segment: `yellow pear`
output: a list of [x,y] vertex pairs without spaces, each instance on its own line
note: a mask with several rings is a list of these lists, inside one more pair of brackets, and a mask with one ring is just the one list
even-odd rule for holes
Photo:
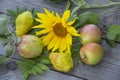
[[50,53],[49,57],[52,63],[54,68],[59,71],[67,72],[71,70],[73,67],[73,63],[72,59],[70,55],[66,53]]
[[16,19],[16,36],[18,37],[24,35],[30,30],[33,25],[34,20],[32,15],[31,12],[27,11],[24,12],[19,15],[18,16]]
[[25,58],[33,58],[37,57],[42,54],[43,46],[41,39],[34,35],[26,35],[22,36],[20,43],[18,47],[18,51],[19,55],[20,55]]

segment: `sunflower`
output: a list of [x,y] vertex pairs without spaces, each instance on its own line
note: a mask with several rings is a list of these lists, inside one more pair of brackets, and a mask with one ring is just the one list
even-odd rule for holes
[[36,26],[32,27],[35,28],[41,28],[41,30],[37,32],[36,31],[36,35],[45,35],[42,38],[42,39],[44,46],[47,46],[48,50],[52,50],[52,52],[57,51],[55,50],[59,50],[59,52],[69,51],[70,53],[70,49],[72,44],[72,35],[75,36],[80,36],[77,32],[77,31],[73,26],[72,28],[72,24],[76,21],[74,20],[68,22],[69,16],[70,18],[70,10],[66,10],[63,14],[62,17],[62,19],[57,12],[55,14],[53,11],[51,12],[46,9],[44,9],[45,13],[37,13],[37,16],[40,17],[35,20],[41,23],[40,24]]

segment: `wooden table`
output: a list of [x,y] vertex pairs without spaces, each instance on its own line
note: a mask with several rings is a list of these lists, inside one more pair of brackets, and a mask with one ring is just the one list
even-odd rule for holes
[[[111,48],[105,41],[106,40],[102,39],[102,43],[101,43],[104,48],[105,54],[103,61],[99,64],[94,66],[91,66],[80,64],[75,63],[74,68],[71,72],[67,73],[65,73],[59,72],[53,69],[50,69],[52,70],[46,72],[45,74],[41,75],[34,76],[30,76],[28,80],[120,80],[120,43],[118,42],[116,47],[115,48]],[[61,3],[52,3],[47,0],[0,0],[0,12],[6,14],[8,9],[16,9],[16,6],[22,7],[26,7],[30,9],[34,7],[36,9],[40,11],[43,11],[43,8],[47,8],[47,9],[56,11],[60,13],[61,13],[64,11],[66,3],[65,2]],[[22,80],[22,76],[15,62],[17,61],[19,57],[16,53],[12,59],[6,64],[4,64],[0,65],[0,80]],[[110,15],[103,14],[101,17],[101,23],[99,24],[102,29],[107,29],[107,27],[111,24],[115,23],[120,25],[120,8],[116,10],[115,9],[114,13],[108,14]],[[92,10],[97,12],[106,10],[106,8],[104,9],[103,9]],[[4,52],[2,47],[0,44],[0,52]],[[99,0],[103,3],[105,3],[107,1],[105,0]],[[94,3],[94,0],[89,0],[90,3]],[[103,27],[104,26],[106,27]]]

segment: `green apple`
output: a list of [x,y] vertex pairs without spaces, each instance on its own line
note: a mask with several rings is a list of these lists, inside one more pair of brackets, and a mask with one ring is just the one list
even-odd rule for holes
[[40,40],[41,39],[34,35],[24,35],[23,37],[22,35],[21,41],[18,47],[18,52],[22,57],[27,58],[34,58],[38,56],[42,53],[43,47],[42,41]]
[[102,33],[98,27],[96,25],[92,24],[87,24],[89,25],[85,25],[80,31],[80,35],[81,34],[80,40],[83,45],[88,43],[91,42],[99,43],[101,39],[102,35]]
[[102,60],[104,53],[104,51],[102,47],[100,47],[102,46],[96,43],[90,42],[92,43],[85,44],[80,50],[80,57],[83,62],[89,65],[93,65],[97,64]]

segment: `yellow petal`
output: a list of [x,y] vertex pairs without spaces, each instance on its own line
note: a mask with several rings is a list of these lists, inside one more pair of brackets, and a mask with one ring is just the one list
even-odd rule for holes
[[49,50],[53,48],[57,41],[56,42],[56,37],[55,35],[48,45],[47,49],[48,47],[48,51]]
[[72,45],[72,36],[70,34],[66,34],[68,35],[65,37],[66,42],[70,45]]
[[74,27],[71,27],[67,28],[67,31],[74,36],[80,36],[77,32],[77,31]]
[[38,25],[36,26],[31,27],[33,28],[45,28],[45,26],[43,25]]
[[63,15],[62,18],[62,22],[66,22],[69,18],[70,14],[70,10],[66,10]]
[[50,11],[45,8],[44,9],[45,13],[48,14],[52,14],[49,12]]
[[36,19],[34,19],[47,27],[49,27],[53,25],[55,23],[53,21],[49,20]]
[[52,33],[51,31],[50,33],[45,36],[44,35],[43,42],[44,46],[48,45],[52,39],[54,35],[53,31]]
[[46,14],[42,13],[37,13],[37,16],[41,19],[48,19],[48,16]]
[[71,48],[72,42],[72,36],[69,34],[68,33],[65,39],[66,41],[64,42],[68,42],[66,44],[66,52],[70,54],[71,54],[71,50],[70,52]]
[[62,38],[60,45],[59,51],[60,51],[61,54],[65,49],[66,51],[66,43],[67,43],[65,39],[66,38]]
[[57,12],[56,13],[56,17],[59,23],[61,20],[61,18]]
[[41,23],[43,21],[40,19],[35,18],[36,21]]
[[51,28],[47,29],[44,29],[40,31],[36,32],[36,35],[40,35],[45,34],[51,31]]
[[51,13],[46,9],[44,7],[44,10],[50,19],[54,21],[56,20],[55,16],[53,14],[55,13]]
[[68,43],[66,52],[70,55],[71,55],[71,50],[70,52],[71,48],[71,47]]
[[70,14],[70,10],[66,10],[68,11],[65,11],[62,17],[62,25],[65,27],[67,27],[67,23],[66,23],[69,18]]
[[72,25],[75,21],[75,19],[67,23],[67,25]]
[[56,43],[53,49],[52,48],[53,53],[56,49],[58,49],[61,43],[61,38],[57,37],[56,39]]
[[[38,17],[42,20],[39,20],[39,22],[47,24],[48,23],[49,24],[54,22],[48,17],[48,15],[41,13],[37,13]],[[53,13],[52,12],[52,14],[53,14]]]

